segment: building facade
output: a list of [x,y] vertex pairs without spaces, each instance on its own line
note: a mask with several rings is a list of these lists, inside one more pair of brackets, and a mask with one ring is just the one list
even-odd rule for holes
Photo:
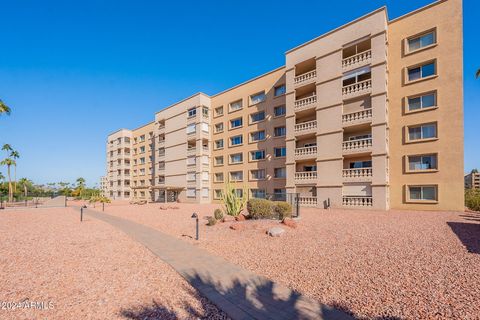
[[480,189],[480,173],[478,172],[472,172],[464,176],[465,189]]
[[[284,66],[212,96],[199,93],[164,109],[157,113],[153,122],[136,130],[119,130],[108,137],[109,194],[113,197],[142,198],[154,201],[179,201],[205,203],[218,201],[227,181],[235,183],[238,193],[247,192],[249,197],[285,199],[286,194],[299,194],[300,204],[306,206],[380,209],[463,210],[463,81],[462,0],[441,0],[393,20],[388,20],[386,8],[381,8],[286,52]],[[121,167],[128,158],[119,151],[134,148],[129,169]],[[131,185],[125,170],[134,172]],[[124,145],[127,138],[133,139],[131,147]]]

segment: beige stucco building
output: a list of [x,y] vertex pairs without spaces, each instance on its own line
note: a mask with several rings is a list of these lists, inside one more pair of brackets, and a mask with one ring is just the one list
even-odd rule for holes
[[155,201],[176,200],[200,203],[218,201],[226,181],[234,181],[239,193],[246,189],[249,197],[268,197],[283,199],[289,194],[299,194],[299,204],[306,206],[386,209],[463,210],[463,83],[462,0],[445,0],[437,2],[393,20],[388,19],[386,8],[381,8],[286,52],[284,66],[212,96],[199,93],[159,111],[153,122],[134,130],[119,130],[109,136],[107,146],[109,193],[112,198],[144,198]]
[[473,171],[470,173],[465,175],[464,178],[465,188],[468,189],[480,189],[480,173],[478,172],[473,172]]

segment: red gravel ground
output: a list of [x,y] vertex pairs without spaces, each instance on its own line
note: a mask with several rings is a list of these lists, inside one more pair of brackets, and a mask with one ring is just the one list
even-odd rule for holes
[[[285,226],[286,233],[280,238],[269,238],[265,233],[268,227],[279,224],[271,221],[245,221],[242,230],[231,230],[230,225],[237,222],[218,223],[212,227],[205,226],[205,216],[213,214],[214,205],[169,204],[180,209],[161,210],[159,203],[140,206],[111,206],[106,208],[106,212],[148,225],[204,248],[252,271],[284,284],[324,303],[344,309],[359,318],[372,319],[480,319],[480,213],[391,211],[332,210],[304,209],[296,230]],[[194,234],[194,220],[190,218],[193,211],[197,211],[202,219],[200,231],[201,240],[197,243],[191,238]]]
[[[86,216],[83,223],[79,223],[79,214],[68,208],[43,209],[0,210],[0,319],[196,319],[200,318],[217,319],[224,319],[226,316],[204,298],[199,296],[193,288],[171,268],[142,246],[109,225]],[[34,302],[44,303],[44,310],[40,310],[42,304],[34,305]],[[17,303],[17,309],[12,311],[13,303]],[[19,303],[23,303],[20,310]]]

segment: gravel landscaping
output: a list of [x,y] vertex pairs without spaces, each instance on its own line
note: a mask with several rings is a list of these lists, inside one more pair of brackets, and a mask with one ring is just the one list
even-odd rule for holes
[[[265,232],[272,227],[279,226],[276,221],[251,221],[218,223],[213,227],[206,226],[206,217],[213,215],[214,205],[168,204],[150,204],[141,206],[129,205],[107,206],[105,212],[148,225],[201,247],[245,268],[295,289],[326,304],[343,309],[358,318],[371,319],[479,319],[480,301],[480,214],[472,212],[440,212],[333,210],[304,209],[296,228],[280,225],[286,232],[279,237],[269,237]],[[191,215],[195,210],[201,218],[200,238],[198,242],[193,239],[195,225]]]
[[107,224],[88,217],[80,224],[78,213],[69,208],[50,208],[46,209],[0,210],[0,301],[2,305],[0,309],[0,319],[182,319],[226,319],[225,315],[204,298],[199,296],[195,290],[170,267],[142,246]]

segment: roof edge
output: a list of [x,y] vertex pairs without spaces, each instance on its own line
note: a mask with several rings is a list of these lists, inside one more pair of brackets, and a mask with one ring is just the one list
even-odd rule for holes
[[191,95],[181,100],[169,105],[166,107],[156,112],[155,111],[155,116],[156,115],[161,112],[173,107],[187,100],[199,95],[202,95],[207,97],[210,98],[210,96],[202,92],[198,92],[196,93]]
[[449,0],[438,0],[419,8],[409,12],[405,14],[393,19],[388,21],[389,24],[410,16],[440,4]]

